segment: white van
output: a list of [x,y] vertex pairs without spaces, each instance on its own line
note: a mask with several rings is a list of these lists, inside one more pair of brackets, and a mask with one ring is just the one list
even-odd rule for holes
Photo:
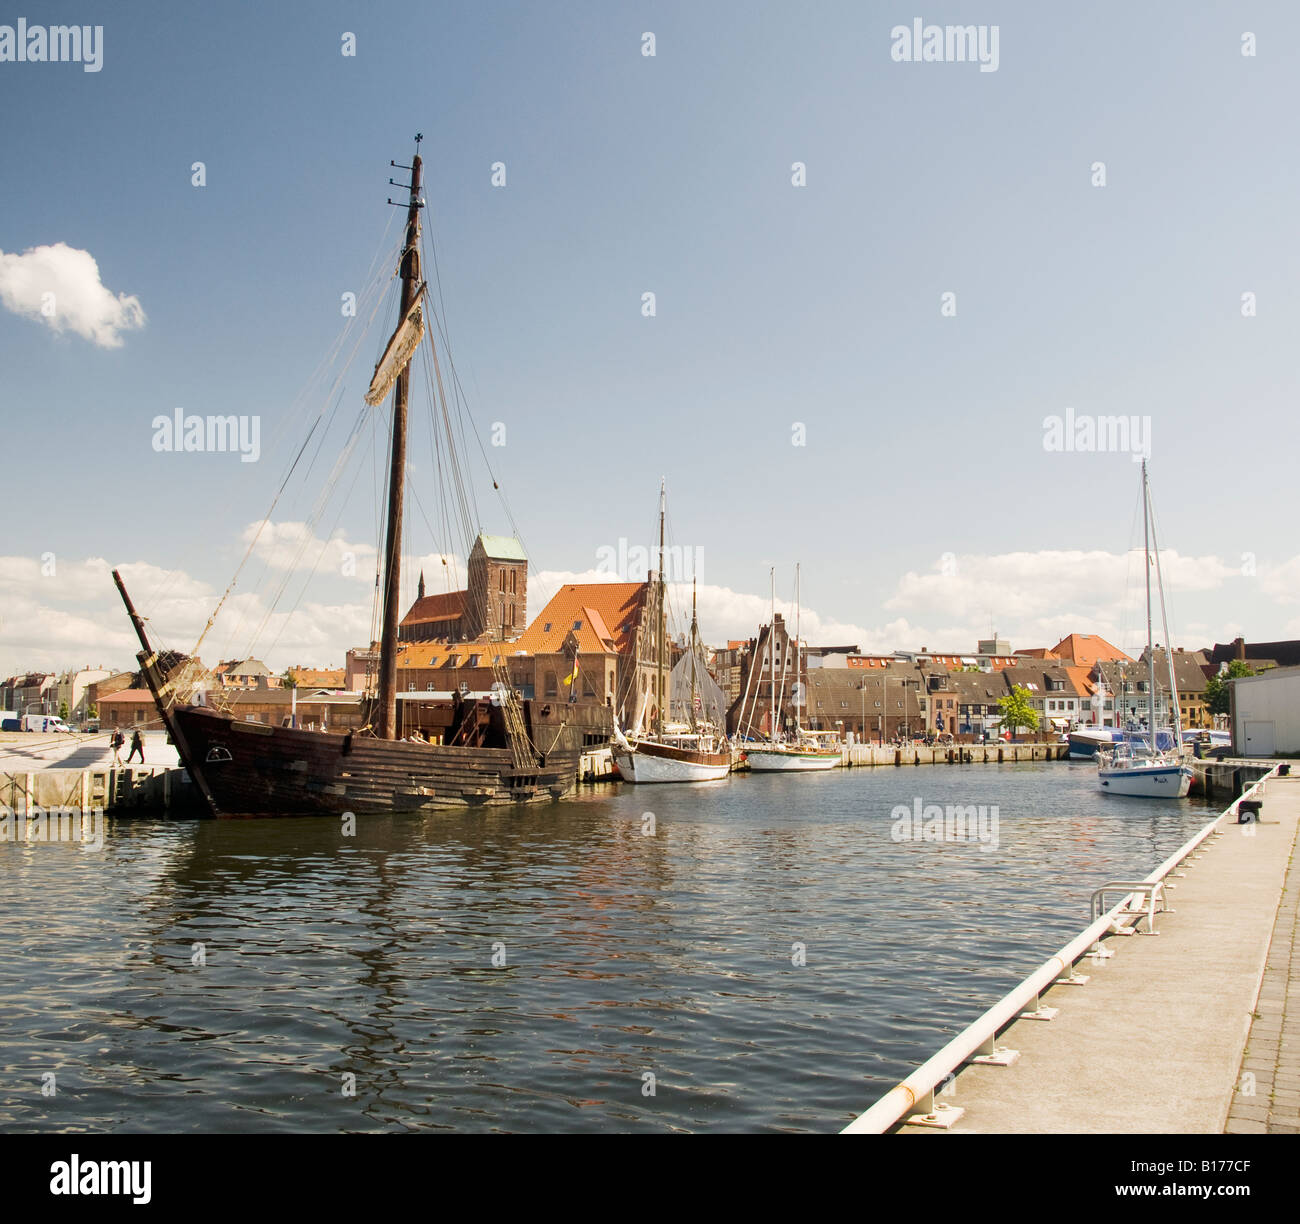
[[71,732],[71,728],[65,723],[63,719],[55,715],[29,715],[23,715],[21,722],[22,730],[32,732]]

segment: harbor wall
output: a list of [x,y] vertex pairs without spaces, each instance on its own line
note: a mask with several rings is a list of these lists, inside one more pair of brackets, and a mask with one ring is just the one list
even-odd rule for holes
[[34,809],[75,808],[86,811],[98,808],[107,813],[120,815],[134,811],[162,812],[179,816],[200,815],[204,809],[201,797],[184,769],[152,766],[139,768],[121,767],[81,770],[55,769],[12,773],[0,772],[0,802],[16,813],[25,814]]

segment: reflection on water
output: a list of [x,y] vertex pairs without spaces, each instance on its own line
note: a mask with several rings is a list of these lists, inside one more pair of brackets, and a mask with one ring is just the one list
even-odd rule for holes
[[[413,1129],[590,1130],[837,1130],[1087,923],[1090,890],[1107,878],[1149,872],[1214,812],[1205,803],[1131,800],[1097,794],[1093,766],[1056,764],[835,771],[825,775],[736,777],[712,787],[601,788],[549,808],[363,820],[352,839],[330,818],[248,822],[115,822],[101,854],[59,845],[0,846],[5,937],[0,954],[0,1130],[352,1131]],[[891,809],[921,802],[998,805],[998,847],[891,839]],[[58,1092],[42,1096],[42,1074],[53,1071]]]

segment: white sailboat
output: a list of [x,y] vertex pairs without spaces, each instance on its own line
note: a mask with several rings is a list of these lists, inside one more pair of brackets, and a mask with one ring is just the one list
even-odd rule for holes
[[[1178,696],[1171,652],[1166,645],[1174,726],[1173,750],[1163,752],[1157,748],[1155,662],[1152,627],[1151,572],[1153,545],[1148,474],[1145,459],[1142,464],[1147,623],[1148,697],[1147,740],[1134,742],[1131,737],[1109,749],[1096,751],[1099,786],[1109,794],[1153,798],[1184,798],[1189,792],[1195,771],[1186,762],[1181,749]],[[1165,640],[1169,640],[1158,546],[1154,544],[1155,558]]]
[[[664,659],[666,647],[665,585],[663,564],[664,550],[665,488],[661,481],[660,528],[660,560],[658,582],[658,617],[656,627],[656,699],[654,732],[650,735],[624,734],[615,720],[611,749],[613,759],[623,780],[632,783],[713,782],[725,778],[731,770],[731,751],[724,738],[717,735],[711,727],[697,724],[694,711],[694,671],[692,675],[692,696],[688,723],[664,723],[664,706],[668,704],[664,680]],[[690,650],[698,655],[698,628],[693,595],[693,608]],[[642,714],[638,713],[636,727],[641,725]]]
[[775,600],[773,579],[772,604],[772,628],[768,638],[768,652],[771,663],[771,710],[768,742],[746,748],[745,753],[751,770],[758,772],[808,772],[830,770],[842,762],[840,749],[828,747],[817,734],[802,730],[800,715],[800,698],[803,686],[801,663],[799,581],[797,565],[796,570],[796,626],[795,645],[796,653],[794,695],[796,731],[793,743],[783,740],[776,728],[779,704],[776,693],[775,670]]

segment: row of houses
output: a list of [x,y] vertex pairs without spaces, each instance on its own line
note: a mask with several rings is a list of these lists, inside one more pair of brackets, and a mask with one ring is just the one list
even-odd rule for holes
[[809,729],[850,732],[857,738],[891,739],[936,732],[975,739],[998,728],[1001,722],[1000,701],[1018,689],[1036,714],[1043,733],[1061,732],[1081,723],[1120,726],[1148,719],[1150,695],[1155,696],[1157,724],[1172,722],[1169,670],[1172,665],[1179,701],[1178,713],[1184,727],[1211,727],[1216,722],[1206,703],[1206,684],[1219,670],[1204,651],[1154,649],[1154,672],[1146,651],[1135,659],[1097,635],[1071,634],[1052,647],[1013,650],[1008,642],[996,638],[980,641],[974,652],[900,651],[889,654],[865,654],[852,647],[821,648],[805,643],[797,650],[779,613],[773,626],[747,642],[730,642],[716,653],[718,680],[732,700],[727,730],[768,735],[772,725],[773,694],[779,707],[777,725],[789,726],[796,718]]

